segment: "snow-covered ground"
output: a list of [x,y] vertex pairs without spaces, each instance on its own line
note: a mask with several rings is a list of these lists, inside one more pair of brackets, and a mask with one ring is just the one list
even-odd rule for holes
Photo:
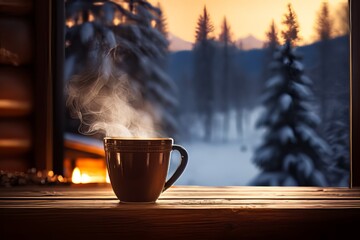
[[[259,171],[256,166],[252,163],[252,158],[254,150],[259,144],[263,135],[263,131],[255,128],[255,123],[261,111],[259,108],[248,114],[248,119],[244,124],[244,131],[242,139],[238,139],[227,142],[212,143],[206,142],[187,142],[181,143],[187,150],[189,154],[189,162],[182,176],[177,180],[176,185],[200,185],[215,186],[238,185],[247,185],[251,179],[255,177]],[[173,152],[170,168],[170,174],[175,170],[179,157],[178,153]]]

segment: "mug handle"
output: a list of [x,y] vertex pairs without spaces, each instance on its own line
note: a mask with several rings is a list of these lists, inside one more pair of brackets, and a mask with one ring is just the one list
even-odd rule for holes
[[181,156],[181,160],[180,164],[172,176],[166,182],[163,189],[163,192],[167,190],[168,188],[174,184],[174,183],[180,176],[183,172],[187,164],[188,160],[188,154],[187,152],[182,146],[174,144],[172,147],[172,150],[178,150]]

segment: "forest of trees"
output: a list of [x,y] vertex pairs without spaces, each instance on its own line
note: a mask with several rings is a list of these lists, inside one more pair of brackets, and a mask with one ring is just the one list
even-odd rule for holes
[[[181,66],[176,65],[176,76],[169,69],[170,59],[176,55],[168,51],[168,30],[165,16],[160,5],[154,6],[145,0],[124,0],[115,2],[106,0],[89,1],[83,0],[66,0],[66,45],[65,80],[73,86],[80,88],[85,82],[77,82],[73,76],[84,74],[106,75],[110,65],[112,78],[101,87],[114,87],[108,82],[115,81],[122,81],[121,75],[126,74],[129,78],[119,86],[128,90],[130,95],[141,97],[131,99],[132,107],[146,111],[154,120],[163,135],[175,137],[184,141],[202,141],[215,143],[232,141],[234,137],[243,141],[243,132],[248,120],[246,112],[260,106],[265,109],[257,125],[266,130],[262,144],[254,151],[253,162],[262,172],[249,184],[256,185],[264,185],[347,186],[349,176],[349,66],[346,47],[334,47],[334,40],[348,37],[349,30],[347,5],[340,8],[337,13],[339,17],[337,23],[332,16],[327,2],[322,3],[317,15],[313,30],[317,40],[312,46],[312,54],[317,61],[310,65],[304,65],[299,45],[302,39],[301,32],[295,9],[289,3],[282,17],[282,26],[276,26],[274,19],[269,24],[269,28],[263,31],[266,39],[263,49],[253,53],[257,60],[257,75],[248,73],[250,67],[245,64],[247,54],[235,40],[230,23],[224,16],[221,26],[220,34],[216,37],[214,24],[206,6],[199,15],[194,33],[195,41],[191,52],[191,61],[186,62],[188,71],[181,71]],[[99,86],[96,78],[86,78],[91,89]],[[339,61],[335,56],[341,52],[344,61]],[[71,98],[71,105],[77,105],[77,98]],[[67,126],[70,132],[77,123]],[[236,127],[231,127],[234,120]],[[87,115],[83,114],[86,123]]]

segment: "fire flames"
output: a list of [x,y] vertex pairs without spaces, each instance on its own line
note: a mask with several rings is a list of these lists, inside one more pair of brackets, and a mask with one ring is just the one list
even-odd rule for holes
[[98,183],[110,183],[110,182],[104,161],[91,159],[78,159],[77,158],[75,167],[72,171],[71,175],[71,179],[72,183],[77,184]]

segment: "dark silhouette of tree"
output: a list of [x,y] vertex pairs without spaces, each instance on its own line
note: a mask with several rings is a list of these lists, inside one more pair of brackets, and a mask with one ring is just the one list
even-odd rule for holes
[[165,16],[164,16],[162,8],[160,3],[158,3],[157,6],[158,9],[160,9],[160,13],[158,17],[155,22],[155,28],[162,34],[167,38],[168,36],[167,22]]
[[273,19],[268,30],[266,33],[266,37],[267,39],[265,43],[264,47],[267,48],[273,53],[280,44],[278,36],[278,31],[275,23]]
[[273,58],[273,55],[277,49],[280,45],[279,39],[278,36],[278,30],[274,21],[273,19],[268,30],[265,34],[266,34],[266,40],[264,44],[265,51],[264,52],[263,68],[263,72],[262,75],[264,80],[261,83],[263,84],[262,88],[263,90],[265,85],[266,79],[270,78],[270,70],[268,67]]
[[340,35],[349,35],[350,31],[350,17],[349,6],[348,2],[344,2],[339,5],[337,12],[337,16],[339,16],[338,29],[339,30],[337,30]]
[[234,50],[235,50],[231,32],[230,27],[225,17],[224,17],[219,37],[221,56],[222,61],[221,62],[222,67],[220,79],[221,92],[220,97],[220,108],[224,114],[223,132],[224,136],[223,140],[227,140],[227,136],[229,135],[230,127],[230,111],[234,101],[232,88],[234,87],[232,83],[233,79],[231,78],[232,72],[231,74],[232,66],[232,57]]
[[196,28],[194,51],[194,80],[196,92],[197,104],[198,113],[204,124],[205,130],[204,139],[210,141],[212,136],[212,130],[214,110],[214,58],[216,49],[212,34],[214,30],[209,14],[204,6],[203,14],[199,16]]
[[203,13],[203,14],[199,16],[196,29],[195,42],[198,43],[203,41],[207,41],[211,39],[213,39],[212,34],[214,30],[214,27],[210,19],[210,17],[207,11],[206,6],[204,6]]
[[[330,40],[333,34],[333,22],[330,17],[328,4],[327,2],[323,2],[320,10],[317,16],[316,24],[315,29],[319,43],[318,47],[319,61],[318,66],[319,76],[318,90],[318,94],[320,101],[320,116],[322,121],[325,122],[328,120],[329,116],[328,109],[329,101],[328,101],[330,94],[333,89],[332,87],[334,83],[330,81],[329,71],[331,67],[330,62],[332,54],[332,49],[331,49],[329,40]],[[326,126],[322,124],[320,130],[324,130],[323,126]]]
[[288,12],[284,14],[282,22],[284,29],[281,33],[284,42],[290,42],[291,46],[296,46],[297,44],[301,39],[299,32],[300,31],[296,13],[294,11],[291,4],[287,4]]
[[333,110],[332,115],[327,126],[325,130],[326,139],[331,147],[333,154],[329,155],[330,163],[327,168],[327,175],[331,186],[338,186],[345,187],[349,186],[350,160],[350,135],[349,137],[350,129],[349,108],[347,103],[348,99],[348,94],[342,94],[338,97],[343,101],[339,101],[339,106]]
[[333,22],[330,16],[328,3],[327,2],[323,2],[320,10],[317,16],[317,18],[315,28],[317,35],[317,39],[321,41],[328,40],[332,37],[333,33]]
[[325,164],[322,158],[323,154],[331,152],[326,142],[320,138],[315,129],[319,122],[319,118],[312,110],[311,106],[313,95],[311,90],[312,82],[308,77],[303,74],[304,70],[299,57],[288,41],[274,56],[274,62],[270,64],[273,66],[274,74],[266,83],[266,89],[262,97],[262,101],[265,107],[265,111],[258,121],[258,127],[264,127],[267,129],[261,146],[255,151],[254,162],[262,171],[258,177],[254,179],[251,185],[290,185],[313,186],[323,186],[327,185],[326,180],[322,173]]

